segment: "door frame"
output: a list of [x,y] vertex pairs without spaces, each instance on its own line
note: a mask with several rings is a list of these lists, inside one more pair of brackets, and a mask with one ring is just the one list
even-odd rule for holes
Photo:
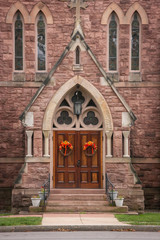
[[[78,75],[76,75],[64,83],[52,97],[46,109],[44,114],[43,123],[42,127],[43,131],[48,131],[48,132],[50,136],[50,187],[53,188],[53,173],[54,175],[53,168],[53,158],[54,154],[53,147],[54,138],[53,133],[53,120],[54,116],[57,106],[61,101],[64,96],[73,88],[78,84],[79,85],[85,90],[89,93],[90,93],[101,112],[101,114],[103,121],[103,129],[102,136],[103,134],[102,149],[102,159],[103,165],[102,163],[103,173],[103,188],[105,188],[105,162],[106,156],[105,158],[106,139],[106,135],[105,133],[109,131],[113,132],[113,122],[112,117],[109,106],[108,105],[105,99],[98,89],[91,83],[86,79],[85,78]],[[59,129],[54,129],[55,131]]]
[[[99,189],[105,188],[104,187],[104,177],[105,171],[103,157],[104,142],[103,139],[104,139],[103,134],[103,130],[80,130],[82,131],[78,130],[69,130],[69,132],[77,132],[75,131],[80,132],[91,131],[91,132],[95,131],[100,132],[100,138],[101,142],[100,151],[99,155],[100,155],[100,185]],[[55,165],[56,161],[55,156],[56,158],[56,148],[55,150],[56,144],[56,136],[55,132],[63,132],[63,130],[60,130],[56,129],[58,130],[53,130],[52,133],[52,137],[53,141],[52,142],[52,146],[51,144],[53,151],[52,149],[52,154],[53,158],[51,159],[53,159],[51,168],[53,172],[52,173],[52,181],[51,185],[54,189],[55,188],[56,182],[56,167]]]

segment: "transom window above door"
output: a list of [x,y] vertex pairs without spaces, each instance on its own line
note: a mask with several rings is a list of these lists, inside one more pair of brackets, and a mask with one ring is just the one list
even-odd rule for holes
[[79,85],[77,88],[69,92],[62,100],[58,106],[55,113],[53,121],[53,128],[57,128],[62,130],[71,129],[102,129],[103,125],[101,115],[96,103],[92,96],[88,93],[80,89]]

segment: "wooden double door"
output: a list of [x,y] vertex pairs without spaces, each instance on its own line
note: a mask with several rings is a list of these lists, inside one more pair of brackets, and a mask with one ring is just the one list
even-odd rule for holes
[[[53,186],[56,188],[102,188],[102,132],[98,131],[54,131],[53,134],[53,150],[54,154],[53,165]],[[60,152],[59,146],[63,141],[67,141],[72,144],[73,149],[72,151],[68,147],[66,153],[64,148]],[[91,147],[88,147],[87,150],[83,150],[85,143],[91,141],[97,146],[97,150],[94,152]]]

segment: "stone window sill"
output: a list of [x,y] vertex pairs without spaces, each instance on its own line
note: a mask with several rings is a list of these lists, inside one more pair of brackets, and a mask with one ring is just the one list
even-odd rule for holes
[[43,82],[46,78],[48,74],[47,72],[36,72],[35,81],[38,82]]
[[73,71],[83,71],[83,66],[79,64],[75,64],[74,66],[73,64]]
[[139,72],[130,72],[129,75],[129,81],[134,82],[138,82],[142,81],[141,77],[141,73]]
[[18,82],[24,82],[25,80],[25,73],[21,71],[22,72],[13,72],[13,81]]

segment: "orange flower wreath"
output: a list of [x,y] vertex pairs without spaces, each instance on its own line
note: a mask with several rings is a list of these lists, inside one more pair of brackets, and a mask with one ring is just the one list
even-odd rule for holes
[[[84,152],[85,150],[85,155],[88,156],[93,156],[97,150],[97,147],[93,141],[89,141],[86,143],[85,144],[83,147]],[[90,146],[92,150],[92,154],[87,154],[86,152],[87,148],[89,148]]]
[[[69,142],[65,140],[66,141],[62,141],[59,146],[59,150],[63,156],[67,156],[70,155],[73,149],[73,145]],[[70,150],[67,154],[67,149],[71,149]],[[64,148],[64,153],[63,151]]]

